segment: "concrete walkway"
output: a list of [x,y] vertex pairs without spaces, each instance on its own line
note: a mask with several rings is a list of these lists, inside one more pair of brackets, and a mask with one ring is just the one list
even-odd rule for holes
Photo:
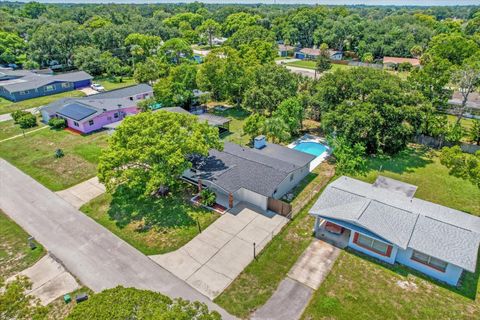
[[[13,119],[10,113],[6,113],[8,114],[0,114],[0,122],[8,121],[13,120]],[[33,108],[25,109],[22,111],[26,111],[35,114],[39,113],[39,108],[41,107],[37,107]]]
[[304,252],[289,272],[288,277],[283,280],[275,292],[265,305],[264,305],[253,314],[252,319],[261,320],[275,320],[284,319],[295,320],[300,318],[304,310],[308,304],[314,291],[317,290],[330,271],[340,252],[338,248],[321,240],[315,239]]
[[285,217],[272,213],[268,217],[253,207],[248,207],[244,204],[240,204],[217,220],[200,234],[180,249],[173,252],[161,255],[150,256],[150,258],[188,283],[200,292],[213,300],[217,296],[234,280],[253,259],[253,243],[256,243],[257,254],[281,229],[289,221]]
[[105,192],[105,186],[99,182],[97,176],[74,186],[70,188],[56,192],[59,196],[76,208],[80,208],[84,204],[90,201]]
[[204,296],[168,271],[164,269],[134,248],[82,213],[51,191],[4,160],[0,158],[0,207],[4,212],[51,252],[61,263],[71,273],[83,284],[96,292],[121,285],[127,287],[132,287],[160,292],[174,298],[179,297],[192,301],[198,301],[206,303],[211,310],[218,310],[224,319],[234,319],[228,313]]
[[31,267],[24,270],[15,276],[8,279],[7,281],[10,281],[20,275],[28,277],[32,284],[32,288],[26,292],[27,294],[32,295],[38,298],[42,305],[46,305],[58,298],[79,288],[80,286],[72,275],[65,270],[65,268],[52,257],[50,255],[46,255]]

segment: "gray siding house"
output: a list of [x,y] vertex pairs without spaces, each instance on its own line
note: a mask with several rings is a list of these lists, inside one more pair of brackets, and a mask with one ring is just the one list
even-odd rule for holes
[[73,90],[80,88],[89,86],[93,77],[82,71],[59,74],[54,75],[35,71],[17,70],[12,70],[0,69],[0,96],[14,102],[20,101],[37,97],[50,95]]
[[371,184],[351,178],[342,176],[328,185],[309,213],[315,217],[315,233],[319,238],[332,241],[339,246],[351,248],[390,264],[400,263],[451,285],[457,285],[464,270],[474,273],[476,269],[480,239],[480,218],[460,211],[419,199],[414,197],[417,187],[403,182],[380,176],[375,183]]
[[309,172],[309,165],[315,156],[272,143],[267,143],[264,137],[259,137],[256,142],[254,149],[227,142],[224,145],[224,151],[211,150],[208,157],[195,159],[193,163],[193,168],[184,172],[184,178],[197,184],[204,185],[217,194],[217,203],[230,209],[240,202],[246,202],[254,205],[264,210],[273,210],[271,204],[282,197],[299,183]]

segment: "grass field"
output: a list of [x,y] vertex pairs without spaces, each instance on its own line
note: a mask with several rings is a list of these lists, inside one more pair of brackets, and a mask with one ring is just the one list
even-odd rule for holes
[[45,105],[62,98],[69,97],[81,97],[86,95],[83,92],[76,90],[70,91],[48,96],[34,98],[23,101],[17,102],[12,102],[3,98],[0,98],[0,114],[10,113],[17,110],[21,110],[26,109],[39,107]]
[[315,293],[302,317],[303,320],[332,319],[461,319],[480,319],[480,304],[478,298],[478,275],[468,274],[461,288],[455,289],[428,280],[419,274],[399,265],[385,265],[364,255],[348,250],[341,253],[329,275],[321,286]]
[[[369,182],[373,182],[379,174],[409,183],[418,186],[415,196],[419,198],[450,207],[475,215],[480,216],[480,189],[468,181],[449,175],[449,170],[444,166],[440,164],[437,151],[432,151],[418,146],[414,146],[404,151],[392,158],[373,158],[369,160],[367,173],[363,175],[357,175],[356,178]],[[382,169],[381,173],[377,170]]]
[[251,139],[249,135],[243,133],[243,126],[245,119],[249,116],[249,112],[241,108],[236,107],[221,111],[214,111],[214,114],[221,116],[230,118],[231,120],[229,126],[230,134],[229,134],[223,138],[224,140],[242,145],[246,145],[250,143]]
[[[306,60],[298,60],[300,61],[295,61],[286,63],[287,66],[291,66],[296,67],[310,69],[315,70],[316,65],[316,61]],[[331,64],[332,68],[331,67],[330,71],[343,70],[351,68],[354,68],[351,66],[339,64]]]
[[22,134],[24,131],[25,133],[44,127],[45,125],[39,121],[36,123],[38,124],[36,127],[30,128],[23,130],[18,126],[20,125],[15,124],[13,120],[8,121],[0,122],[0,141],[14,136]]
[[[308,213],[309,208],[313,205],[313,200],[273,239],[261,253],[256,260],[250,263],[247,267],[221,295],[217,297],[214,301],[232,314],[242,318],[247,318],[249,314],[262,305],[268,300],[296,261],[312,240],[312,230],[314,219]],[[313,172],[318,175],[313,179],[316,183],[321,183],[326,185],[329,180],[332,173],[332,167],[326,163],[323,163]],[[310,188],[306,185],[301,193],[310,193]]]
[[[403,266],[397,265],[385,265],[367,256],[349,250],[341,253],[331,272],[314,296],[304,314],[302,319],[464,319],[479,319],[480,313],[478,274],[467,273],[460,288],[456,289],[441,284]],[[367,174],[355,177],[368,182],[373,182],[379,174],[378,169],[382,168],[382,175],[413,184],[418,186],[416,197],[461,210],[480,216],[480,190],[469,182],[449,175],[448,169],[439,163],[436,151],[428,151],[420,147],[412,147],[393,158],[378,158],[369,160]]]
[[41,245],[37,243],[37,248],[32,250],[29,246],[27,240],[29,236],[22,228],[6,216],[4,212],[0,210],[0,277],[7,278],[31,266],[45,254],[45,250]]
[[125,77],[123,79],[122,77],[122,82],[114,82],[109,79],[101,78],[103,79],[96,79],[92,82],[96,83],[101,84],[107,91],[121,88],[129,86],[136,84],[135,80],[133,78]]
[[193,196],[193,190],[189,190],[183,196],[178,196],[167,200],[161,199],[145,199],[141,201],[132,198],[126,199],[114,197],[108,194],[102,195],[82,206],[80,210],[99,223],[146,255],[163,254],[178,249],[198,234],[197,220],[203,230],[220,216],[216,213],[199,207],[194,207],[188,203],[189,196]]
[[[71,133],[67,131],[57,131],[49,129],[44,129],[25,136],[6,141],[0,143],[0,156],[14,165],[50,189],[56,191],[64,189],[88,179],[92,177],[96,174],[96,167],[102,148],[106,146],[108,135],[105,133],[96,133],[84,136]],[[64,157],[56,159],[54,155],[56,149],[62,149],[64,153]]]

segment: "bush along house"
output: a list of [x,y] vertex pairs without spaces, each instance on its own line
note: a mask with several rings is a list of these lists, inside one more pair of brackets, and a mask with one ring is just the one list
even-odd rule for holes
[[381,176],[372,184],[343,176],[327,186],[309,213],[315,217],[314,231],[317,237],[332,242],[338,246],[351,248],[390,264],[399,263],[421,272],[431,277],[451,285],[457,285],[464,270],[475,273],[480,240],[480,218],[443,206],[413,197],[418,187]]
[[61,118],[65,119],[68,128],[83,133],[89,133],[101,129],[110,124],[118,122],[122,120],[127,116],[136,114],[140,111],[138,107],[138,102],[153,96],[153,90],[151,86],[144,84],[137,85],[80,98],[71,98],[61,99],[50,104],[40,109],[43,121],[47,123],[53,117]]

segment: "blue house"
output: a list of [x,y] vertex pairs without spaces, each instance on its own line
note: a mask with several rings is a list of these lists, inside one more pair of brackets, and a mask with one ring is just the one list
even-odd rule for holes
[[14,102],[20,101],[37,97],[50,95],[73,90],[80,88],[87,87],[91,84],[92,76],[85,72],[81,71],[59,74],[46,73],[39,71],[16,70],[0,69],[0,96]]
[[381,176],[372,184],[342,176],[328,186],[311,209],[309,213],[315,217],[315,233],[318,238],[333,242],[338,246],[351,248],[390,264],[399,263],[451,285],[457,285],[463,271],[475,272],[480,241],[480,218],[456,210],[413,197],[418,187]]

